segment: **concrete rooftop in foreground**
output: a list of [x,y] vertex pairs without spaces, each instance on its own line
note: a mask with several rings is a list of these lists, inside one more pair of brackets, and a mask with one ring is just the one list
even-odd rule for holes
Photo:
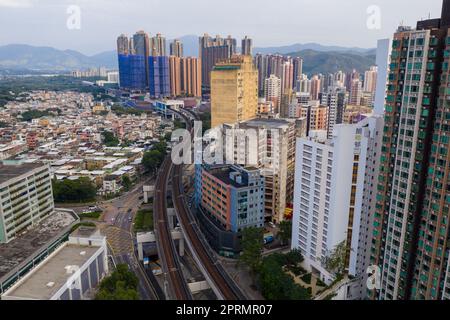
[[18,177],[27,173],[37,168],[42,167],[45,165],[42,163],[29,163],[15,164],[11,164],[5,165],[0,162],[0,184],[1,184],[11,179]]
[[36,269],[31,271],[28,276],[16,287],[7,292],[6,296],[13,297],[18,297],[22,299],[27,299],[48,300],[63,286],[73,274],[67,271],[69,266],[83,266],[101,247],[95,247],[83,246],[71,244],[67,244],[48,258]]
[[75,223],[76,219],[72,213],[65,211],[58,211],[56,208],[56,211],[52,213],[33,228],[7,243],[3,244],[0,244],[0,279],[21,264],[33,257],[42,248],[49,244],[51,240],[60,235],[70,226]]

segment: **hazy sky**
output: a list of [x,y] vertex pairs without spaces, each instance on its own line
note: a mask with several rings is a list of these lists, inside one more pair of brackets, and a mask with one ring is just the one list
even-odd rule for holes
[[[255,46],[275,46],[299,43],[315,42],[326,45],[354,46],[367,48],[376,46],[376,39],[390,37],[399,24],[412,25],[422,18],[439,17],[442,0],[239,0],[50,0],[0,0],[0,45],[16,43],[51,46],[61,49],[73,49],[88,54],[114,49],[117,36],[122,33],[131,34],[141,29],[153,34],[160,32],[169,39],[190,34],[200,35],[206,32],[212,35],[220,34],[224,36],[230,34],[239,39],[246,34],[253,38]],[[81,28],[72,30],[67,28],[67,8],[71,5],[78,5],[81,11]],[[367,10],[373,4],[380,8],[380,29],[369,29],[366,24],[369,17]]]

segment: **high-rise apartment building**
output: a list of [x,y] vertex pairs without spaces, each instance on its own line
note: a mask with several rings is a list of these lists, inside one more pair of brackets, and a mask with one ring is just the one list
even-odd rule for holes
[[362,84],[360,80],[358,79],[353,79],[350,84],[350,87],[349,104],[354,105],[360,105],[363,92],[362,89]]
[[364,92],[369,92],[373,94],[375,93],[377,79],[377,75],[378,69],[376,66],[373,66],[369,69],[371,70],[366,71],[364,77]]
[[311,79],[311,99],[314,100],[318,100],[319,96],[319,94],[321,91],[321,80],[318,75],[314,75]]
[[386,98],[384,136],[382,146],[381,162],[374,228],[375,239],[372,251],[372,263],[381,268],[381,289],[373,293],[374,297],[380,299],[429,299],[433,300],[449,298],[449,259],[450,253],[449,230],[450,219],[449,215],[450,195],[449,167],[450,133],[448,125],[449,114],[450,54],[450,0],[444,0],[441,19],[419,21],[415,29],[400,26],[393,38]]
[[236,51],[236,40],[230,37],[224,39],[217,35],[216,38],[211,38],[207,33],[205,35],[199,38],[199,56],[201,60],[202,66],[202,86],[210,87],[210,81],[211,79],[210,74],[212,70],[216,63],[229,59]]
[[170,94],[173,98],[174,97],[180,96],[182,91],[181,88],[182,77],[181,76],[181,58],[177,56],[172,55],[170,56],[169,57],[169,67],[170,77],[169,75],[170,83]]
[[320,101],[316,100],[312,100],[306,107],[302,106],[300,110],[300,117],[307,119],[307,132],[309,135],[310,131],[318,131],[316,130],[324,131],[328,131],[328,116],[329,108],[326,106],[320,104]]
[[311,98],[309,93],[305,93],[297,92],[294,99],[293,100],[289,106],[288,113],[288,118],[300,118],[302,113],[302,108],[306,108],[309,106],[311,102]]
[[295,89],[297,84],[297,80],[300,78],[303,73],[303,59],[299,57],[296,57],[292,59],[293,67],[293,77],[292,88]]
[[343,123],[343,117],[345,109],[347,102],[346,94],[345,90],[336,88],[336,89],[332,91],[328,91],[328,93],[319,93],[320,104],[328,107],[328,129],[327,127],[328,134],[328,138],[331,139],[333,133],[334,125]]
[[170,96],[171,90],[170,86],[169,63],[169,57],[165,56],[148,56],[149,74],[149,88],[150,96],[157,98],[166,97]]
[[264,96],[266,100],[266,101],[270,101],[272,102],[275,109],[274,112],[277,113],[279,112],[281,101],[281,79],[280,79],[274,75],[271,75],[270,77],[265,80],[265,83],[264,88],[265,92]]
[[266,78],[270,76],[267,74],[268,70],[267,65],[268,62],[265,56],[261,54],[256,54],[254,58],[254,64],[258,71],[258,87],[259,97],[263,97],[264,95],[264,87]]
[[133,36],[133,54],[140,56],[146,56],[146,57],[150,55],[149,39],[148,34],[144,31],[140,31],[136,32]]
[[360,74],[354,69],[353,71],[347,74],[346,73],[345,80],[345,87],[346,87],[349,92],[352,85],[353,80],[360,80]]
[[268,55],[256,54],[254,60],[255,65],[258,70],[259,76],[259,93],[261,97],[264,96],[264,87],[265,81],[270,75],[274,75],[282,80],[282,93],[292,90],[296,88],[298,79],[302,76],[303,60],[298,57],[293,57],[295,58],[279,55]]
[[[292,203],[292,199],[294,187],[294,167],[295,153],[296,121],[293,119],[266,119],[260,118],[237,123],[232,125],[224,125],[222,128],[224,136],[224,153],[227,161],[241,165],[247,165],[256,166],[264,177],[265,181],[265,188],[264,205],[265,217],[267,221],[282,222],[285,218],[286,208]],[[251,136],[251,132],[255,132],[255,136]]]
[[117,40],[117,45],[120,87],[127,89],[144,91],[148,86],[148,63],[147,59],[149,50],[149,44],[148,35],[143,31],[138,31],[130,40],[124,35],[119,36]]
[[119,55],[128,55],[129,53],[129,47],[130,45],[128,37],[124,34],[122,34],[118,37],[117,42],[117,51]]
[[150,49],[151,49],[150,54],[152,56],[166,56],[166,38],[164,37],[159,33],[156,36],[151,38],[151,42]]
[[50,173],[49,166],[37,163],[17,163],[11,164],[0,164],[0,243],[5,243],[10,241],[20,234],[38,223],[44,218],[54,211],[54,204]]
[[289,61],[283,63],[282,68],[281,86],[282,90],[282,94],[286,93],[287,92],[292,91],[293,86],[294,72],[294,64]]
[[201,62],[199,58],[195,57],[184,57],[180,59],[181,65],[181,93],[187,96],[202,97],[202,90],[201,85],[202,81],[201,79],[202,75],[201,68]]
[[170,74],[169,78],[170,82],[170,94],[174,97],[183,95],[186,96],[201,97],[201,67],[200,60],[195,57],[183,57],[169,56],[169,70]]
[[346,75],[343,71],[339,71],[334,74],[334,83],[336,87],[345,88],[346,86]]
[[[334,280],[337,272],[349,275],[352,279],[346,294],[347,299],[359,299],[366,294],[366,272],[369,262],[367,251],[370,250],[373,218],[375,209],[375,181],[378,175],[380,143],[382,136],[383,120],[382,116],[373,116],[353,125],[336,125],[332,139],[327,139],[326,134],[297,139],[292,243],[292,249],[300,249],[304,256],[307,269],[319,272],[321,280],[329,284]],[[341,271],[328,262],[328,257],[333,254],[338,245],[344,245],[344,257]]]
[[251,39],[246,36],[244,37],[246,38],[242,39],[241,52],[242,55],[252,55],[252,46],[253,44],[252,39]]
[[173,56],[179,57],[183,57],[183,45],[181,41],[176,39],[171,43],[170,44],[170,55]]
[[311,80],[308,79],[307,75],[303,74],[298,78],[296,85],[296,91],[302,93],[306,93],[310,95],[311,98]]
[[256,117],[258,105],[258,72],[254,66],[251,56],[234,56],[230,59],[216,64],[211,74],[211,106],[212,128],[226,123],[233,123],[248,120]]

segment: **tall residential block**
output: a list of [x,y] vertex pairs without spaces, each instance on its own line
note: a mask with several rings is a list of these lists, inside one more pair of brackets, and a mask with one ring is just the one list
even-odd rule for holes
[[5,243],[10,241],[28,229],[34,226],[54,211],[54,204],[49,165],[35,163],[13,163],[9,164],[0,164],[0,243]]
[[241,52],[242,55],[252,55],[252,47],[253,43],[252,39],[251,39],[246,36],[244,37],[246,38],[242,39]]
[[346,93],[344,89],[335,88],[335,90],[331,90],[326,93],[319,93],[320,104],[328,107],[328,138],[331,139],[333,132],[335,124],[343,124],[343,117],[345,109],[347,104],[347,100]]
[[[292,230],[292,248],[301,250],[305,258],[305,265],[309,271],[315,271],[324,282],[328,284],[335,280],[338,274],[342,275],[343,284],[347,285],[346,299],[359,299],[366,295],[366,270],[369,264],[367,251],[370,250],[373,219],[375,208],[374,182],[378,175],[380,143],[382,136],[383,120],[382,116],[373,116],[353,125],[336,125],[332,138],[328,140],[325,132],[321,135],[317,132],[307,138],[298,138],[296,148],[294,206]],[[338,247],[342,247],[342,263],[339,268],[328,261]]]
[[149,44],[148,35],[143,31],[138,31],[130,40],[124,35],[119,36],[117,40],[118,63],[119,69],[119,79],[120,87],[131,90],[137,90],[144,91],[148,86],[148,63],[147,59],[149,51]]
[[350,84],[350,87],[349,104],[354,105],[361,105],[361,100],[363,92],[362,89],[362,82],[358,79],[353,79]]
[[236,52],[236,40],[230,37],[226,38],[223,38],[218,35],[214,38],[210,37],[207,33],[205,35],[199,38],[199,56],[201,60],[202,66],[202,85],[209,88],[211,79],[210,74],[215,64],[221,61],[231,58]]
[[173,56],[179,57],[183,57],[183,45],[181,41],[176,39],[171,43],[170,44],[170,55]]
[[202,90],[201,86],[202,80],[202,68],[200,59],[196,57],[185,57],[181,59],[181,89],[182,93],[188,96],[201,97],[202,95]]
[[169,64],[169,57],[165,56],[148,56],[149,74],[149,88],[150,96],[158,98],[170,96],[170,87]]
[[271,75],[270,77],[265,80],[264,90],[265,90],[264,96],[266,100],[272,102],[275,110],[273,112],[278,113],[280,109],[281,99],[281,79],[275,76],[276,75]]
[[169,60],[169,67],[170,77],[169,75],[170,83],[170,94],[172,97],[176,97],[181,95],[181,80],[182,82],[181,73],[181,60],[179,57],[170,55]]
[[183,57],[169,56],[170,84],[170,88],[171,96],[175,97],[178,96],[186,96],[201,97],[202,94],[201,89],[201,64],[199,58],[193,57]]
[[373,66],[369,69],[371,70],[366,71],[364,77],[364,92],[366,92],[375,93],[377,77],[378,69],[376,66]]
[[265,188],[264,203],[265,219],[268,221],[280,222],[285,220],[286,210],[292,202],[294,186],[294,172],[296,125],[296,120],[292,119],[269,119],[260,118],[237,123],[232,125],[225,125],[222,127],[224,138],[224,147],[225,161],[241,165],[258,167],[265,180]]
[[166,56],[166,39],[159,32],[156,36],[151,38],[150,43],[150,55],[153,56]]
[[385,123],[381,157],[380,176],[378,182],[377,207],[374,225],[374,243],[372,251],[372,262],[381,269],[381,289],[372,293],[374,298],[391,300],[404,299],[426,299],[435,300],[448,298],[449,294],[450,219],[449,215],[450,195],[449,164],[450,158],[450,129],[448,125],[450,102],[450,31],[450,0],[444,0],[441,19],[419,21],[415,29],[400,26],[393,38],[385,108]]
[[211,107],[212,127],[220,126],[225,123],[233,123],[248,120],[256,117],[258,106],[258,72],[253,64],[252,57],[248,56],[234,56],[226,61],[217,63],[211,73]]

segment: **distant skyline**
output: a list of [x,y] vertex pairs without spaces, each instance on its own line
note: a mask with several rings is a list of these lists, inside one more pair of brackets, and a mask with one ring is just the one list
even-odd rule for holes
[[[368,48],[375,47],[377,39],[391,37],[400,24],[415,26],[416,20],[439,17],[443,0],[342,0],[229,0],[225,3],[212,0],[131,0],[127,1],[113,0],[0,0],[0,45],[21,43],[38,46],[50,46],[59,49],[72,49],[90,55],[115,49],[116,37],[122,33],[130,35],[139,30],[144,30],[152,35],[162,33],[168,40],[186,35],[201,35],[205,32],[213,36],[217,34],[224,36],[231,35],[239,40],[246,35],[253,39],[253,46],[259,47],[279,46],[312,42],[328,45]],[[67,9],[71,5],[77,5],[81,11],[81,30],[69,30],[66,25],[68,17]],[[369,30],[366,25],[369,15],[366,10],[373,5],[380,7],[381,26],[380,30]]]

